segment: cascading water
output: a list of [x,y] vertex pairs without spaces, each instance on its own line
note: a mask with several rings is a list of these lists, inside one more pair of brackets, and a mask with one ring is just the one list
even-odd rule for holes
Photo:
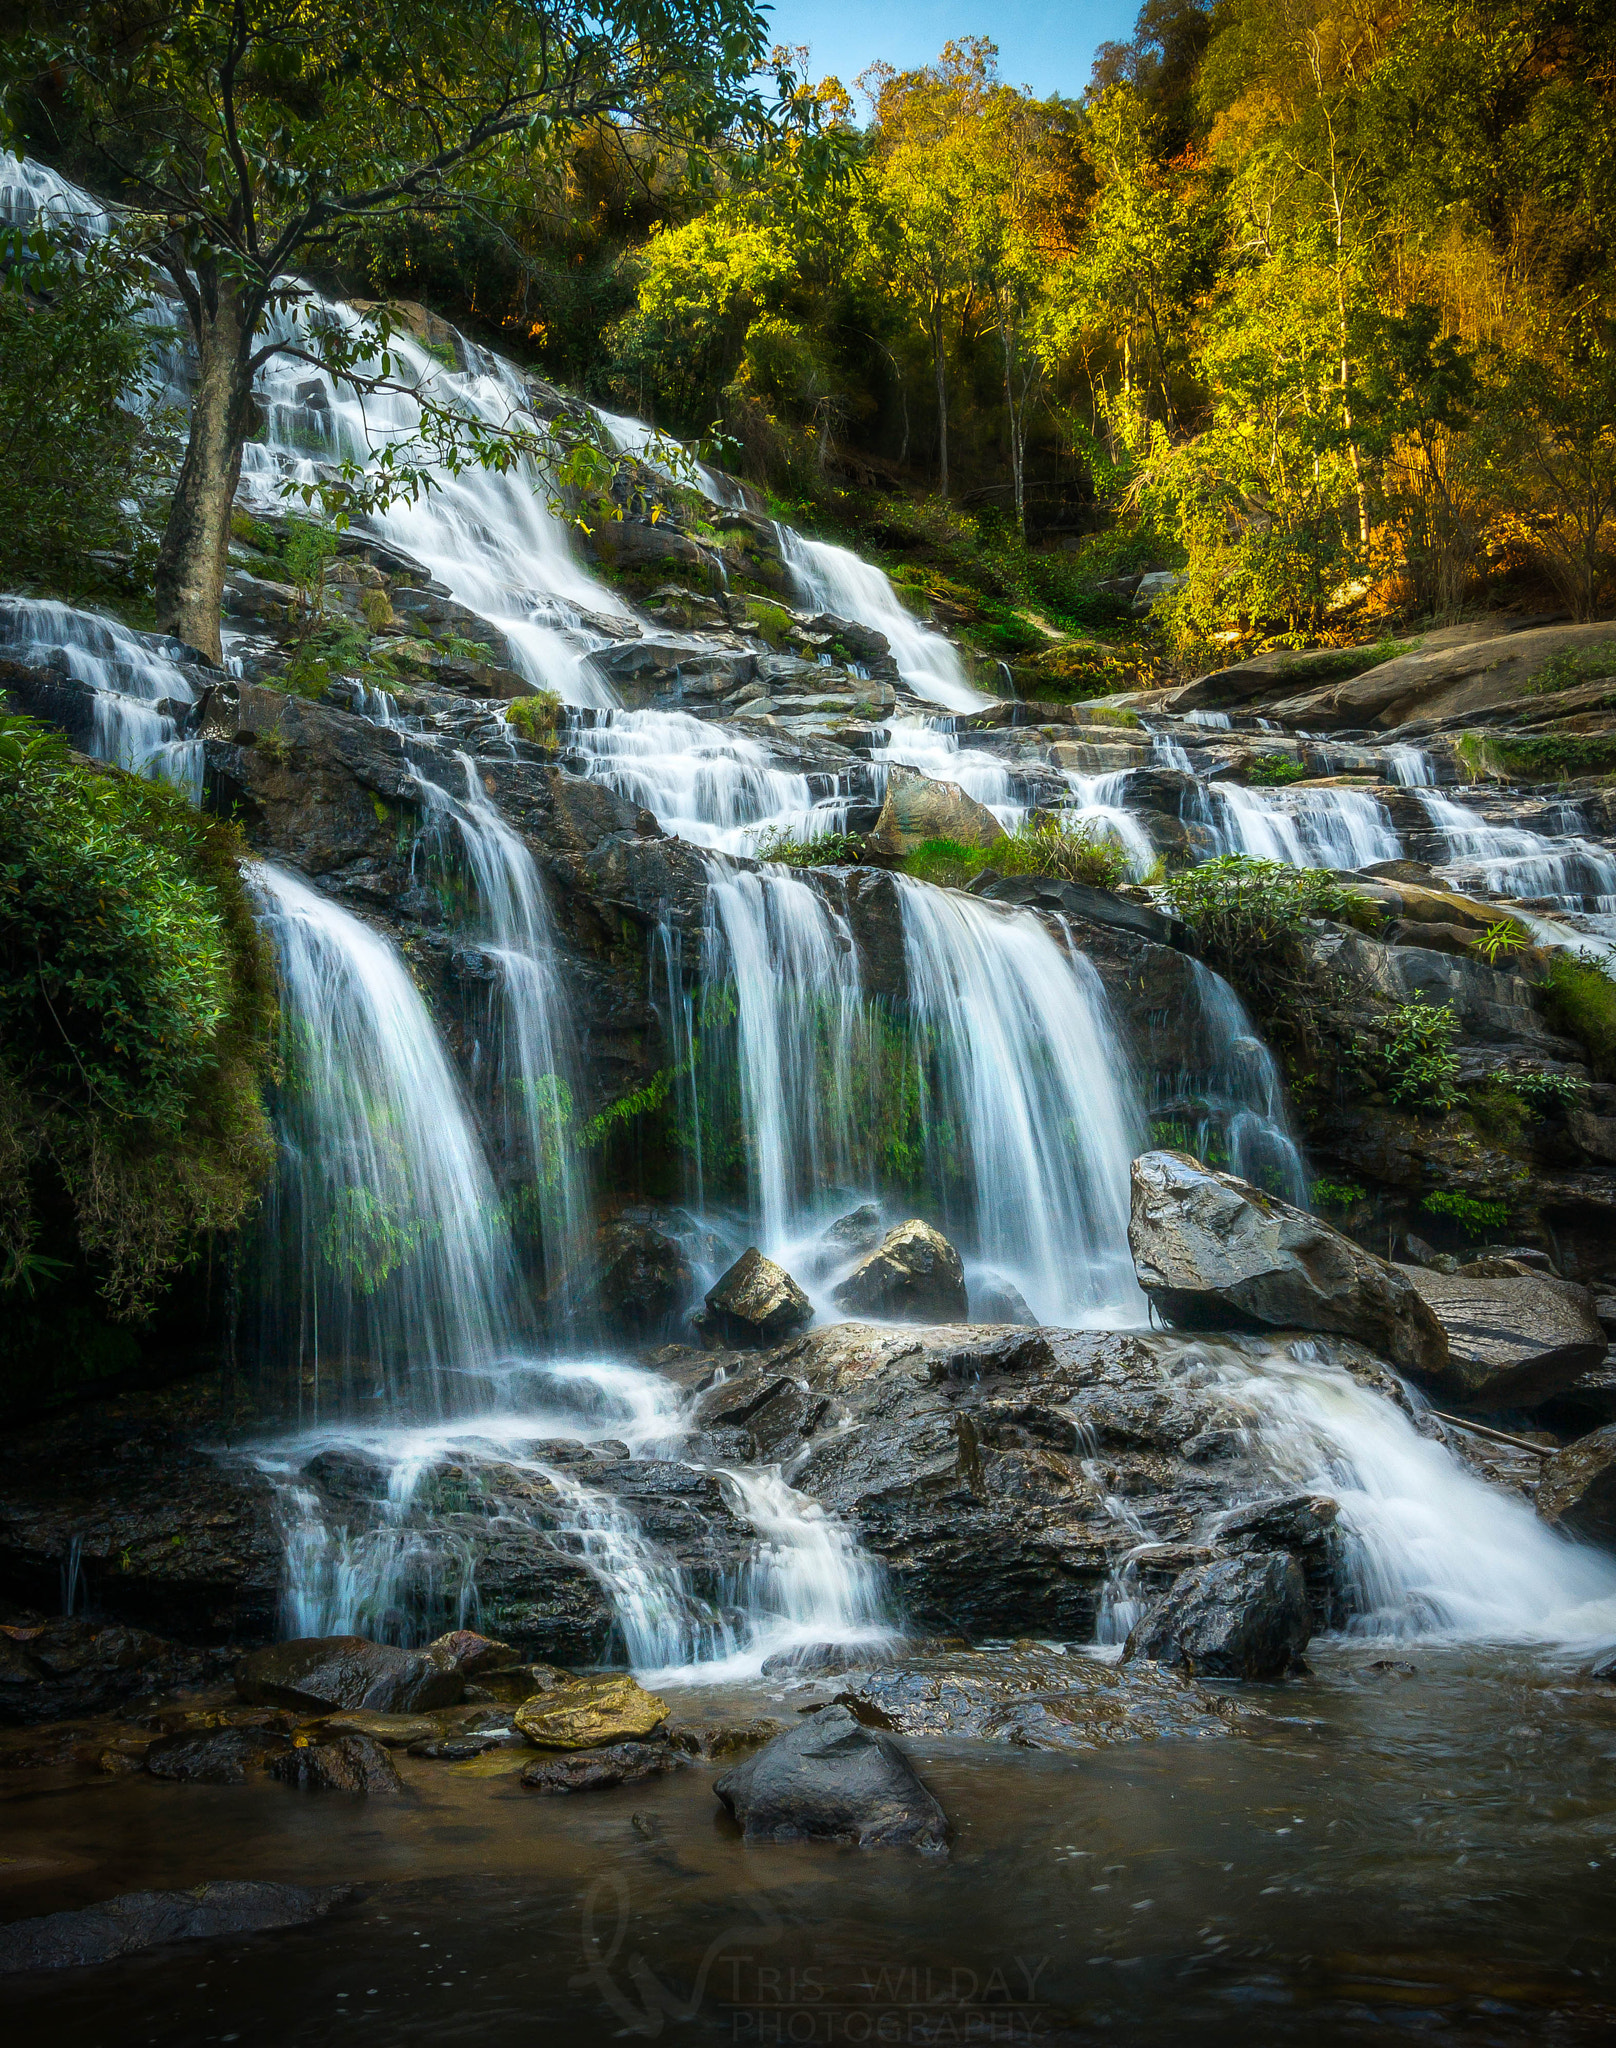
[[901,676],[916,694],[955,712],[969,711],[991,701],[969,683],[957,651],[939,634],[921,624],[902,606],[884,572],[846,549],[804,537],[787,526],[776,527],[782,558],[797,584],[799,599],[805,608],[853,620],[885,635]]
[[1126,806],[1130,769],[1089,777],[1067,770],[1063,775],[1073,799],[1072,820],[1093,830],[1097,836],[1113,839],[1128,856],[1130,876],[1137,881],[1150,874],[1156,867],[1158,857],[1155,845],[1136,814]]
[[1477,870],[1487,888],[1500,895],[1551,900],[1569,907],[1602,912],[1616,911],[1616,855],[1582,837],[1553,838],[1523,828],[1492,826],[1461,803],[1420,789],[1418,799],[1444,843],[1444,866]]
[[1201,832],[1212,855],[1243,854],[1297,866],[1357,869],[1402,856],[1400,843],[1381,805],[1368,791],[1349,789],[1267,791],[1225,783],[1197,784],[1186,806],[1186,820]]
[[1217,1164],[1304,1209],[1309,1207],[1309,1189],[1300,1149],[1290,1121],[1279,1068],[1230,983],[1198,960],[1187,961],[1193,984],[1197,1014],[1190,1042],[1200,1050],[1201,1060],[1195,1071],[1172,1076],[1159,1110],[1173,1122],[1183,1117],[1190,1125],[1181,1138],[1173,1129],[1159,1134],[1206,1157],[1210,1150]]
[[424,1004],[394,950],[366,925],[284,870],[260,863],[248,875],[279,962],[282,1076],[274,1101],[280,1156],[259,1232],[263,1350],[267,1358],[292,1363],[309,1410],[350,1407],[369,1396],[439,1414],[485,1399],[484,1377],[507,1341],[514,1303],[514,1262],[489,1171],[465,1104]]

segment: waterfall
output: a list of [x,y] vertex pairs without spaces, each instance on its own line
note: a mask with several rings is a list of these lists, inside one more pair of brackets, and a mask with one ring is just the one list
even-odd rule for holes
[[1401,858],[1401,846],[1382,806],[1364,790],[1332,789],[1271,791],[1219,783],[1197,784],[1186,800],[1185,819],[1203,830],[1211,855],[1243,854],[1296,866],[1358,870],[1377,862]]
[[255,863],[248,877],[277,956],[281,989],[281,1079],[274,1093],[280,1157],[260,1229],[264,1357],[293,1365],[314,1413],[378,1393],[396,1408],[441,1413],[484,1397],[479,1381],[505,1343],[513,1305],[513,1259],[492,1180],[462,1096],[424,1004],[393,948],[358,919],[282,869]]
[[1417,797],[1444,843],[1444,865],[1476,869],[1487,889],[1503,896],[1546,899],[1571,907],[1603,912],[1616,911],[1616,855],[1581,837],[1552,838],[1520,827],[1493,827],[1462,804],[1422,789]]
[[1402,743],[1386,749],[1383,758],[1391,779],[1401,786],[1418,788],[1434,786],[1436,781],[1435,764],[1429,752],[1410,743]]
[[749,1661],[822,1644],[880,1643],[891,1639],[884,1573],[847,1530],[818,1503],[789,1487],[777,1467],[724,1472],[740,1511],[764,1539],[742,1575],[741,1603],[749,1619]]
[[195,701],[196,689],[179,664],[189,652],[177,641],[137,634],[113,619],[50,600],[0,596],[0,650],[21,665],[56,670],[93,690],[90,727],[74,736],[85,752],[127,770],[175,785],[196,801],[200,794],[202,759],[201,743],[181,739],[175,713]]
[[[1173,1101],[1196,1119],[1186,1148],[1205,1156],[1212,1144],[1220,1142],[1226,1157],[1212,1162],[1306,1210],[1310,1205],[1309,1188],[1300,1150],[1288,1114],[1283,1083],[1272,1053],[1256,1031],[1235,989],[1205,964],[1189,958],[1204,1067],[1174,1078]],[[1166,1142],[1176,1142],[1175,1134],[1167,1133]]]
[[1182,718],[1183,722],[1208,730],[1226,731],[1231,729],[1232,723],[1229,712],[1192,709],[1175,715]]
[[894,765],[910,766],[934,780],[952,782],[994,814],[1001,825],[1012,829],[1025,816],[1026,806],[1018,797],[1014,775],[1001,763],[983,750],[962,747],[949,721],[927,721],[911,716],[894,718],[886,722],[887,742],[877,763],[884,795],[884,773]]
[[1100,836],[1112,838],[1128,856],[1130,878],[1140,880],[1156,869],[1158,857],[1153,841],[1139,819],[1123,802],[1132,770],[1127,769],[1089,777],[1070,770],[1062,772],[1075,804],[1072,815],[1078,823],[1092,826]]
[[904,682],[919,696],[956,712],[967,712],[991,701],[969,683],[957,651],[942,635],[923,625],[904,608],[884,572],[844,548],[802,536],[789,527],[776,526],[781,555],[796,584],[800,603],[808,610],[828,612],[872,628],[885,636]]

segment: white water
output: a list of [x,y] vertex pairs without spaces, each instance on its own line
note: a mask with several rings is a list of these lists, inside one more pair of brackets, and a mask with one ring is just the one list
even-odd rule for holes
[[394,1409],[440,1414],[481,1398],[477,1378],[505,1346],[513,1298],[513,1262],[490,1174],[463,1098],[419,993],[392,947],[362,922],[286,871],[263,862],[247,872],[278,960],[282,997],[281,1050],[286,1074],[277,1092],[278,1167],[259,1230],[266,1350],[295,1369],[312,1413],[376,1392]]
[[1304,1209],[1310,1207],[1309,1188],[1299,1145],[1289,1117],[1282,1079],[1271,1051],[1257,1033],[1233,986],[1201,962],[1188,960],[1194,988],[1205,1064],[1200,1071],[1175,1077],[1176,1092],[1197,1102],[1201,1113],[1192,1148],[1200,1150],[1213,1138],[1221,1139],[1227,1154],[1227,1169]]
[[1503,896],[1552,899],[1571,907],[1603,912],[1616,911],[1616,855],[1580,836],[1550,837],[1523,828],[1493,826],[1459,802],[1421,790],[1418,798],[1446,845],[1444,865],[1477,870],[1488,890]]
[[911,767],[933,780],[952,783],[993,813],[1000,824],[1010,829],[1024,818],[1027,806],[1018,798],[1013,775],[1000,761],[982,750],[962,746],[957,736],[943,725],[906,714],[886,721],[887,745],[874,759],[882,795],[885,789],[885,771],[896,765]]
[[937,632],[921,624],[903,607],[884,572],[846,549],[803,536],[783,525],[777,528],[782,558],[796,583],[803,608],[850,619],[880,632],[886,638],[903,680],[918,695],[954,712],[968,711],[993,701],[969,683],[957,650]]
[[1394,782],[1405,787],[1429,787],[1435,785],[1436,779],[1434,762],[1427,751],[1407,742],[1385,749],[1384,764]]
[[1379,802],[1367,791],[1346,789],[1264,790],[1223,783],[1196,785],[1192,815],[1210,841],[1209,852],[1216,856],[1238,853],[1297,866],[1354,869],[1401,857],[1400,842]]
[[1089,825],[1098,836],[1114,839],[1128,855],[1130,879],[1139,880],[1153,872],[1158,858],[1153,841],[1135,813],[1125,805],[1130,769],[1087,777],[1072,771],[1062,771],[1075,805],[1069,816],[1080,825]]

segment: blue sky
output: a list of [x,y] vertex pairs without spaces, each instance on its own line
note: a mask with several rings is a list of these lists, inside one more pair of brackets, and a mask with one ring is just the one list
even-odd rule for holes
[[1039,96],[1055,92],[1077,95],[1087,85],[1094,49],[1107,39],[1124,40],[1131,34],[1139,0],[944,0],[773,0],[772,21],[775,41],[810,46],[812,75],[836,74],[850,87],[855,76],[878,57],[904,70],[933,60],[946,40],[986,33],[999,45],[1001,74],[1010,84],[1030,86]]

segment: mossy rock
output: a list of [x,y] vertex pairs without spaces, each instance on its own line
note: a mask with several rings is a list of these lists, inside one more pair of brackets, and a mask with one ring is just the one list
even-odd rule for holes
[[515,1725],[536,1747],[574,1751],[648,1736],[666,1720],[670,1709],[665,1701],[645,1690],[628,1674],[605,1674],[580,1678],[568,1685],[539,1695],[516,1708]]

